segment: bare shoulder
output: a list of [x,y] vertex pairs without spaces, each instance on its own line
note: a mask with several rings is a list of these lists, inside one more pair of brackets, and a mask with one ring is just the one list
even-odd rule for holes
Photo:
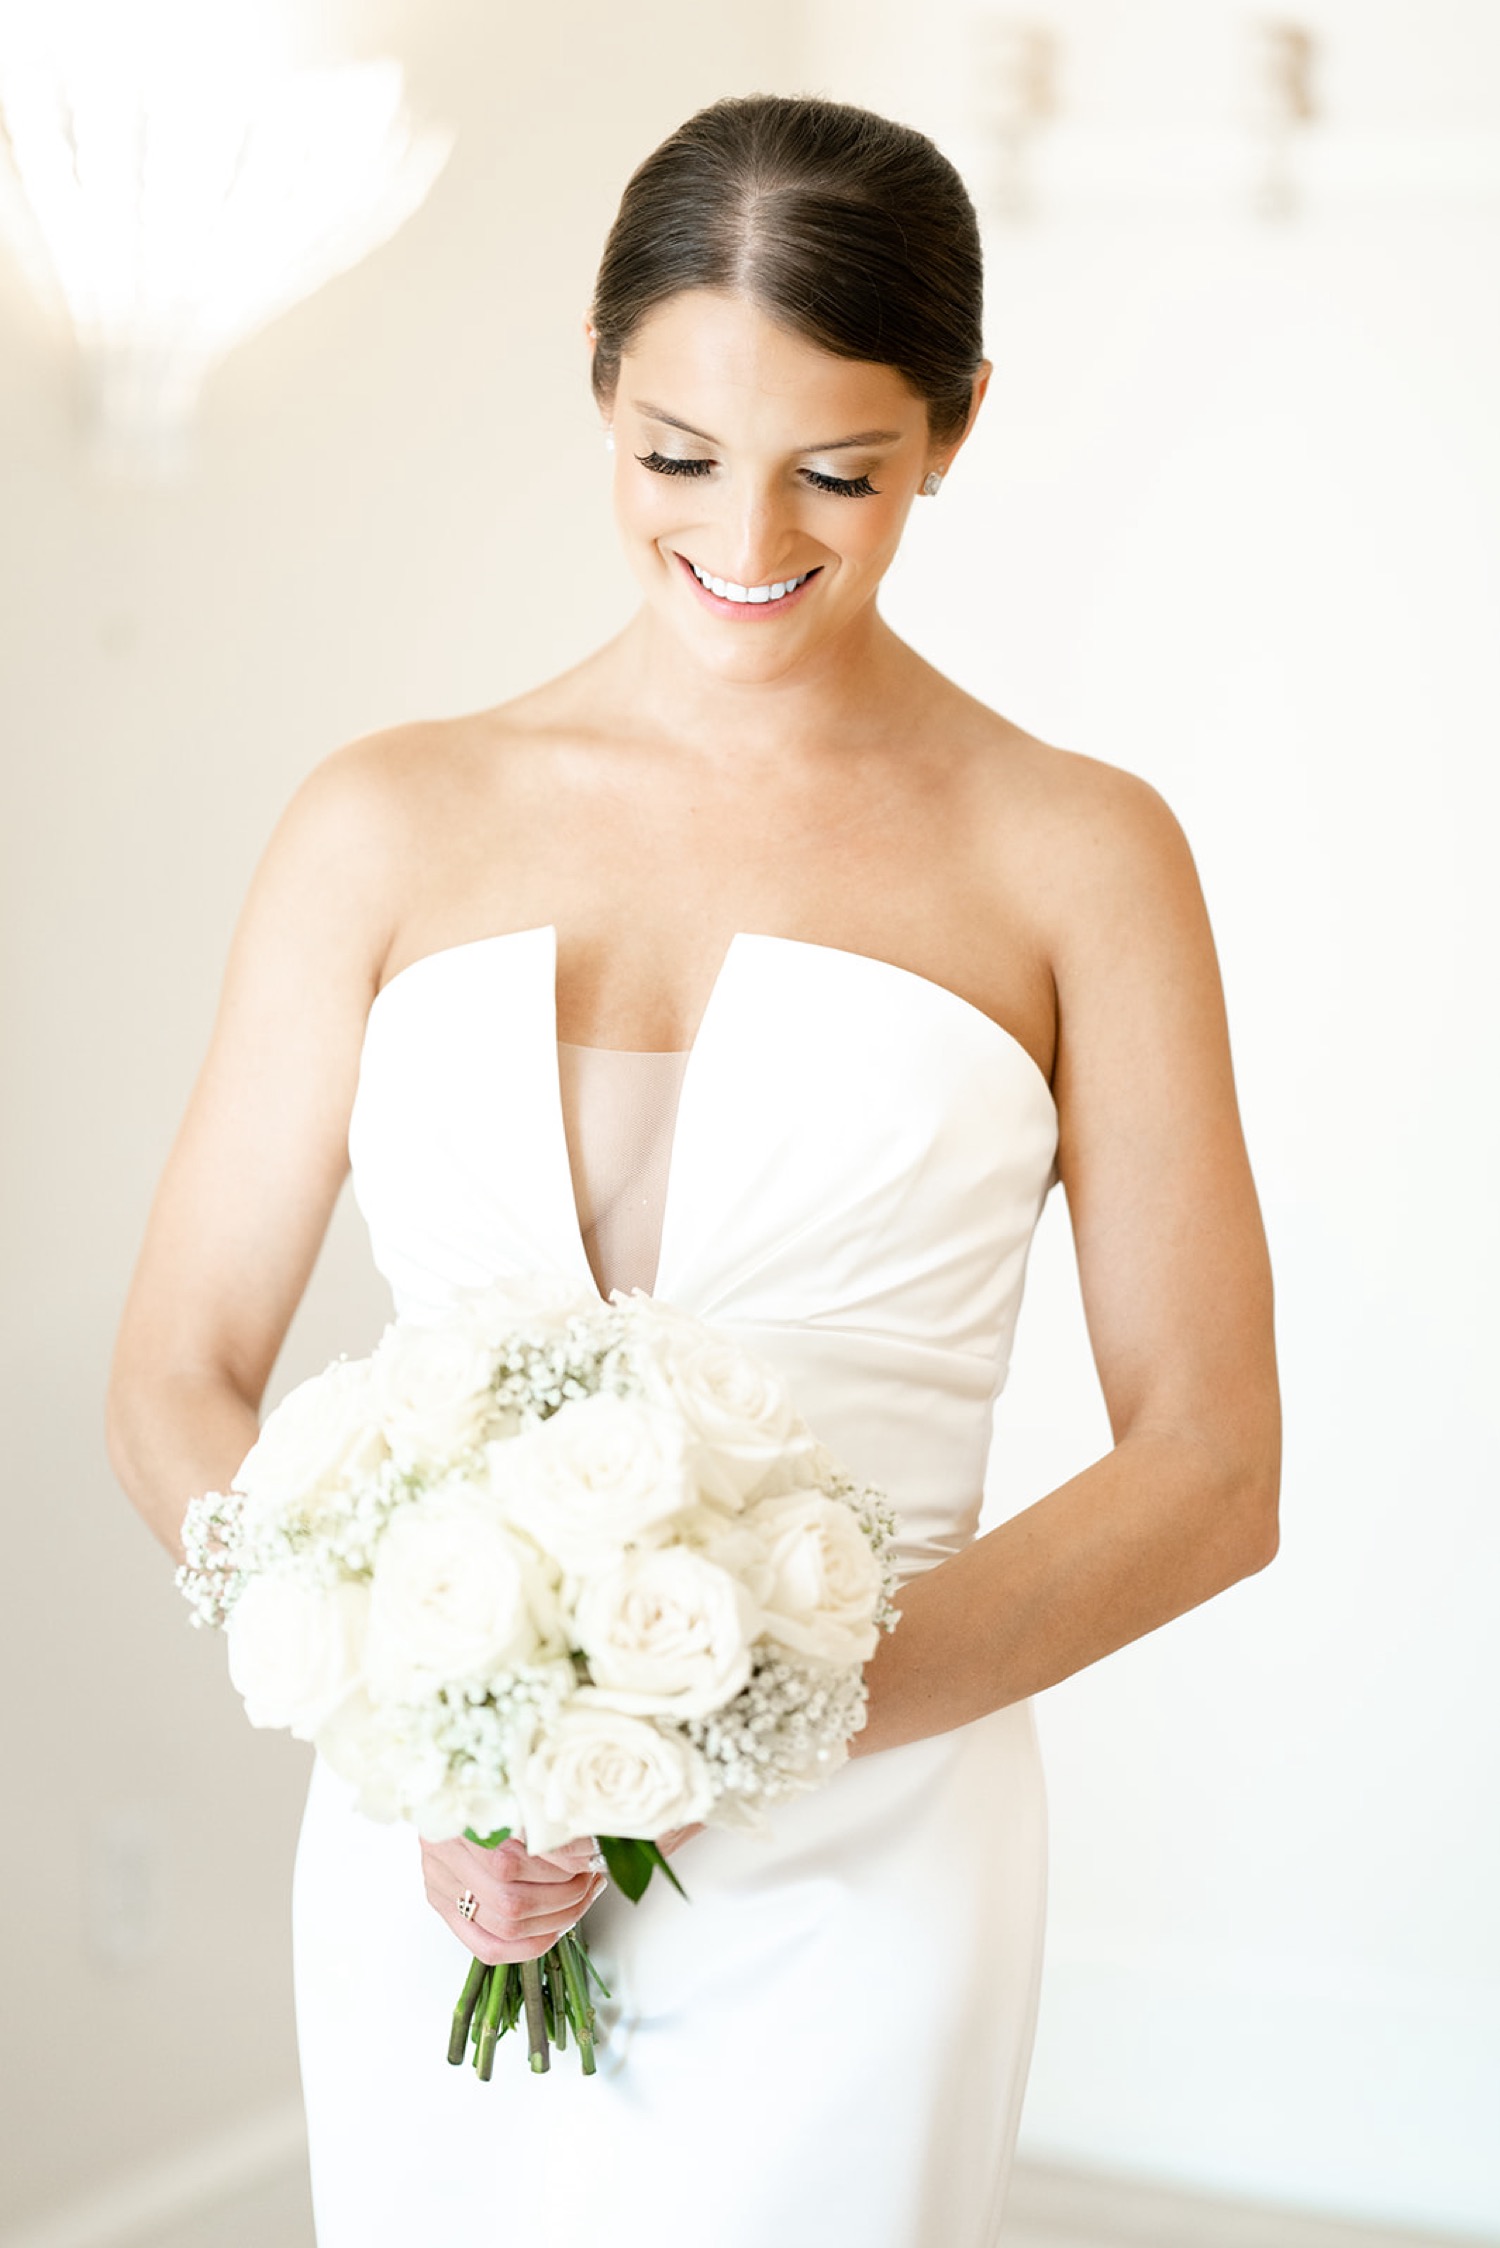
[[463,830],[465,806],[481,785],[492,730],[482,717],[400,723],[356,738],[326,754],[306,775],[281,813],[251,890],[274,896],[278,915],[296,924],[316,920],[330,935],[337,924],[344,933],[338,949],[348,957],[356,950],[378,984],[380,967],[414,895],[429,881],[445,835]]
[[[1167,1141],[1187,1123],[1200,1136],[1216,1125],[1224,1142],[1239,1146],[1224,1000],[1213,933],[1193,854],[1181,823],[1161,792],[1142,776],[1104,760],[1037,740],[1001,722],[991,737],[987,777],[997,820],[1004,814],[1009,833],[997,849],[1039,959],[1049,965],[1056,1005],[1057,1047],[1053,1084],[1061,1110],[1070,1199],[1078,1208],[1114,1164],[1122,1123],[1129,1118],[1139,1146],[1149,1126]],[[1164,1099],[1173,1112],[1166,1122],[1156,1112]]]
[[1042,740],[976,703],[970,721],[975,785],[987,813],[976,832],[990,836],[1003,862],[995,871],[1021,903],[1040,947],[1057,963],[1082,943],[1123,935],[1131,920],[1150,902],[1183,911],[1201,903],[1197,873],[1185,830],[1161,792],[1141,775],[1097,757]]
[[279,824],[279,833],[318,844],[356,861],[363,851],[388,851],[397,844],[435,775],[453,762],[458,739],[466,730],[466,721],[414,721],[379,729],[334,748],[312,767],[291,798]]

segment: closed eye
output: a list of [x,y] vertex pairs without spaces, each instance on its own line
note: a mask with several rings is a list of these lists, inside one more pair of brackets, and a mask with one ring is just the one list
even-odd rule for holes
[[708,459],[664,456],[654,450],[636,457],[644,466],[660,475],[696,476],[708,473],[714,464]]
[[817,489],[844,496],[876,496],[878,488],[874,487],[867,474],[855,479],[839,479],[811,469],[803,472],[809,482]]
[[[699,457],[665,456],[654,450],[634,456],[648,470],[662,475],[696,477],[708,474],[715,464],[711,458]],[[850,497],[876,496],[878,491],[866,474],[854,479],[840,479],[811,468],[800,472],[814,489],[834,495]]]

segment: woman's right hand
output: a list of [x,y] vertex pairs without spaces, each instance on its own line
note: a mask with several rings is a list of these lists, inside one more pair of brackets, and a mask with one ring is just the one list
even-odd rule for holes
[[[606,1885],[606,1876],[592,1869],[597,1846],[593,1837],[579,1837],[547,1853],[532,1855],[514,1838],[489,1849],[459,1838],[420,1843],[428,1901],[471,1952],[487,1965],[539,1958],[578,1921]],[[460,1914],[457,1902],[467,1889],[479,1900],[472,1920]]]

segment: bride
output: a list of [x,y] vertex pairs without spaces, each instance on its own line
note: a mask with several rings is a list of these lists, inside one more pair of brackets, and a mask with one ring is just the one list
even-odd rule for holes
[[[634,1908],[602,1880],[589,1836],[548,1854],[437,1843],[359,1818],[341,1781],[317,1763],[299,1845],[293,1914],[299,2037],[321,2248],[406,2248],[425,2238],[728,2248],[988,2248],[996,2239],[1035,2021],[1044,1902],[1044,1809],[1029,1697],[1261,1568],[1273,1554],[1280,1440],[1268,1262],[1238,1115],[1215,949],[1186,839],[1160,795],[1131,773],[1036,740],[941,677],[883,623],[876,598],[913,504],[937,505],[985,395],[978,228],[957,173],[922,135],[821,99],[719,101],[676,131],[631,178],[605,250],[586,331],[619,528],[642,600],[626,630],[562,677],[475,716],[392,728],[339,749],[298,790],[262,859],[235,937],[211,1048],[157,1196],[120,1334],[109,1399],[112,1452],[126,1490],[172,1552],[189,1495],[229,1486],[350,1161],[377,1260],[404,1305],[528,1269],[657,1294],[731,1330],[786,1370],[805,1416],[855,1472],[886,1487],[903,1516],[901,1623],[868,1664],[869,1720],[830,1784],[778,1812],[770,1838],[705,1827],[671,1837],[691,1903],[658,1880]],[[976,1538],[986,1448],[1039,1209],[1062,1182],[1114,1448],[1036,1504]],[[447,2071],[440,2053],[461,1944],[487,1960],[533,1958],[584,1914],[610,1995],[599,2074]]]

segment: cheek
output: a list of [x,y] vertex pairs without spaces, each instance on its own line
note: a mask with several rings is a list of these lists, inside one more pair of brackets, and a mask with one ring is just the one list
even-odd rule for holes
[[615,506],[616,520],[629,539],[648,543],[657,541],[684,525],[701,520],[705,511],[689,480],[648,475],[636,465],[628,462],[616,469]]
[[893,556],[899,543],[906,515],[905,505],[864,498],[837,502],[850,520],[828,526],[825,534],[844,559],[855,566],[884,568]]

